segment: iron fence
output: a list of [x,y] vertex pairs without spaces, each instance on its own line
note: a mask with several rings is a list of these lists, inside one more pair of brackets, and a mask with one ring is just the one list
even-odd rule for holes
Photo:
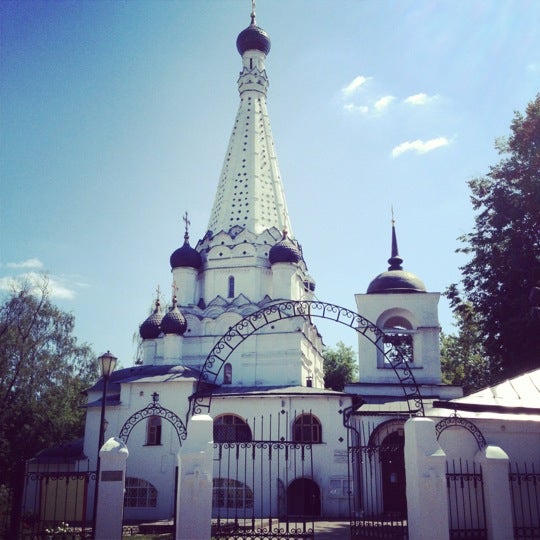
[[407,540],[408,533],[404,454],[403,419],[394,419],[375,425],[360,418],[350,419],[348,424],[349,484],[349,493],[351,540],[361,540],[369,538],[388,540]]
[[487,533],[482,472],[481,466],[473,462],[458,460],[448,461],[446,475],[448,494],[450,530],[450,540],[487,540]]
[[[287,413],[277,417],[262,419],[255,425],[255,419],[249,426],[231,418],[216,422],[214,434],[218,442],[214,443],[213,513],[212,536],[215,540],[256,538],[261,540],[280,539],[314,539],[314,518],[321,515],[320,489],[314,478],[312,451],[312,443],[307,441],[291,441],[287,427],[289,422]],[[268,439],[260,440],[256,434],[270,435]]]
[[540,472],[536,471],[534,464],[527,464],[519,465],[515,463],[510,465],[509,474],[512,501],[514,534],[514,539],[540,539]]
[[95,485],[96,475],[95,471],[90,470],[88,460],[79,460],[71,464],[59,463],[41,463],[31,459],[27,465],[24,477],[24,489],[21,507],[19,529],[18,533],[20,540],[36,540],[50,537],[65,540],[84,540],[92,538],[92,521],[89,503],[89,496],[93,491]]

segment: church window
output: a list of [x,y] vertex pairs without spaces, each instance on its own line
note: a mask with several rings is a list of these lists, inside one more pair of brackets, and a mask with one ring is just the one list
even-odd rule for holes
[[124,505],[126,507],[138,507],[140,508],[157,507],[157,489],[150,483],[143,479],[134,477],[127,477],[125,486]]
[[228,384],[228,385],[232,384],[232,366],[229,362],[224,365],[224,371],[223,384]]
[[386,321],[383,328],[384,332],[383,345],[385,353],[384,367],[391,367],[389,363],[395,364],[404,361],[411,364],[414,360],[413,347],[413,329],[411,323],[406,318],[399,316],[393,316]]
[[246,422],[241,418],[235,415],[229,414],[228,414],[217,417],[214,421],[213,435],[214,441],[218,443],[223,442],[248,442],[252,440],[251,430]]
[[229,276],[228,281],[228,298],[234,298],[235,290],[235,283],[234,276]]
[[293,424],[293,442],[312,443],[318,443],[322,442],[322,430],[320,421],[312,414],[302,414],[296,418]]
[[225,508],[253,508],[253,492],[251,488],[245,484],[237,480],[226,478],[213,478],[213,499],[212,503],[214,507]]
[[162,421],[161,417],[157,416],[152,416],[148,418],[147,425],[147,432],[146,445],[161,445]]

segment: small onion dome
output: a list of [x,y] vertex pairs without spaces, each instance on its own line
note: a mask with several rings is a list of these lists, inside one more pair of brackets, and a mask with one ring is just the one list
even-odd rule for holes
[[183,335],[187,329],[187,322],[183,314],[181,313],[176,304],[176,296],[173,299],[173,304],[169,310],[165,315],[162,320],[161,325],[161,331],[165,334],[172,334]]
[[254,12],[251,15],[251,24],[238,35],[236,43],[238,52],[242,55],[249,50],[258,50],[262,52],[266,55],[269,53],[271,45],[270,39],[267,33],[261,28],[256,25]]
[[184,243],[181,247],[174,251],[170,257],[170,264],[172,269],[182,267],[191,267],[196,269],[200,268],[202,261],[200,254],[193,248],[189,245],[189,238],[186,233],[184,237]]
[[142,339],[156,339],[160,335],[161,331],[161,323],[163,318],[163,314],[161,313],[160,304],[159,300],[156,300],[156,306],[153,312],[141,325],[139,331]]
[[290,240],[288,239],[286,230],[285,229],[281,240],[272,246],[269,252],[269,259],[271,264],[280,263],[287,263],[298,264],[302,259],[302,254],[298,247]]

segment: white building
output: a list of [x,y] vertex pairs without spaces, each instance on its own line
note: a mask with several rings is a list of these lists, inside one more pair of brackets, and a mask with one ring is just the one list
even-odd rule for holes
[[[502,446],[514,461],[540,464],[539,412],[528,405],[518,412],[470,410],[464,407],[460,388],[442,385],[439,349],[438,293],[429,292],[418,277],[403,270],[393,226],[390,267],[370,283],[365,294],[356,294],[359,319],[351,319],[351,326],[359,329],[359,380],[341,392],[324,389],[322,339],[313,321],[318,316],[336,320],[351,313],[322,303],[312,303],[315,287],[288,213],[266,105],[268,82],[265,64],[271,41],[265,31],[257,26],[253,13],[251,24],[238,35],[237,46],[242,62],[238,85],[240,101],[206,231],[194,247],[190,245],[187,215],[184,244],[170,255],[171,279],[176,294],[167,309],[162,309],[158,298],[154,312],[141,324],[142,354],[139,364],[113,372],[107,391],[105,439],[119,435],[129,448],[124,516],[127,520],[171,519],[174,515],[177,456],[189,432],[189,416],[200,410],[213,416],[215,442],[230,443],[226,455],[219,446],[214,459],[214,515],[316,515],[346,518],[349,514],[349,494],[354,493],[357,512],[402,515],[405,511],[405,467],[403,457],[404,423],[412,415],[422,413],[435,419],[459,418],[448,410],[445,400],[452,400],[463,421],[449,420],[440,428],[441,444],[451,457],[474,458],[479,439],[471,426],[476,421],[486,443]],[[89,389],[83,453],[95,468],[103,386],[100,380]],[[380,452],[381,460],[370,484],[349,458],[353,447]],[[319,295],[331,301],[332,290]],[[309,445],[309,459],[302,454]]]

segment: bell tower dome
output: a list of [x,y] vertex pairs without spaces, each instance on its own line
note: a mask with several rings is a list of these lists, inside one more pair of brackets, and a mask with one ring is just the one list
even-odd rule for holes
[[[377,325],[385,334],[384,342],[398,344],[408,361],[418,384],[439,385],[441,381],[439,342],[440,326],[438,318],[438,305],[440,294],[427,292],[425,285],[419,277],[403,269],[403,259],[399,256],[395,224],[392,218],[392,228],[391,255],[388,270],[375,277],[369,285],[365,294],[356,294],[356,300],[358,313]],[[359,342],[359,373],[360,383],[395,383],[395,376],[392,367],[385,358],[384,354],[360,335]],[[381,343],[380,348],[385,349],[385,343]]]

